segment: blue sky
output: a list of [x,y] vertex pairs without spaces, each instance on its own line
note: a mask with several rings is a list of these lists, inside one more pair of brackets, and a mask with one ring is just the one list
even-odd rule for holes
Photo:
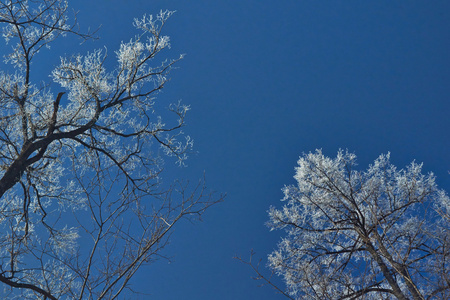
[[[111,56],[122,40],[127,41],[135,34],[131,25],[132,19],[146,13],[155,14],[161,9],[177,10],[167,24],[166,34],[171,36],[172,48],[166,55],[173,57],[186,52],[186,57],[172,74],[172,80],[158,97],[163,105],[181,99],[192,107],[185,131],[194,138],[197,155],[192,155],[185,169],[167,167],[178,176],[196,181],[205,171],[209,187],[227,194],[226,201],[210,209],[201,223],[184,222],[177,228],[165,253],[172,258],[170,263],[164,260],[142,269],[135,279],[138,290],[153,295],[152,299],[284,299],[267,287],[260,287],[251,278],[252,270],[232,258],[235,254],[246,258],[252,248],[262,260],[275,248],[281,232],[271,232],[264,226],[269,206],[280,206],[282,185],[293,183],[294,167],[300,154],[322,148],[326,155],[335,155],[340,147],[357,153],[361,168],[365,168],[381,153],[391,152],[392,162],[401,168],[413,160],[424,163],[424,171],[434,171],[439,186],[450,192],[450,132],[450,58],[450,1],[321,1],[283,0],[273,1],[195,0],[191,1],[173,0],[146,1],[142,0],[71,0],[70,5],[79,12],[78,17],[82,28],[102,26],[99,32],[100,40],[84,44],[78,51],[82,52],[106,46]],[[59,47],[47,52],[43,71],[58,63]],[[63,51],[72,51],[74,46],[66,46]]]

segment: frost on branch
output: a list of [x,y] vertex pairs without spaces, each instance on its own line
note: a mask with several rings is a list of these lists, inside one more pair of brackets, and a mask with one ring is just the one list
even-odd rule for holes
[[269,267],[283,277],[291,296],[300,299],[446,299],[450,297],[449,265],[450,251],[448,208],[449,199],[445,192],[437,188],[433,174],[422,175],[422,165],[414,162],[401,171],[390,163],[390,155],[380,155],[366,171],[357,171],[356,156],[351,153],[339,151],[336,158],[328,158],[318,150],[300,157],[295,175],[296,185],[284,187],[284,206],[280,209],[272,207],[269,212],[270,220],[268,226],[272,229],[285,229],[286,235],[278,245],[278,249],[269,256]]
[[[0,1],[0,24],[6,44],[1,48],[5,63],[0,72],[0,281],[5,287],[2,297],[6,299],[66,299],[115,298],[128,289],[130,279],[141,266],[153,262],[167,242],[167,238],[174,225],[182,218],[200,217],[207,207],[216,202],[205,191],[204,182],[191,186],[184,182],[177,182],[172,185],[162,184],[162,166],[166,157],[176,157],[175,161],[182,165],[193,145],[192,140],[182,132],[189,106],[179,103],[164,106],[169,107],[168,112],[158,112],[155,106],[157,94],[169,80],[169,73],[180,58],[170,60],[160,57],[170,46],[170,38],[162,34],[163,26],[173,12],[162,11],[155,17],[147,15],[133,21],[138,33],[127,42],[122,42],[115,55],[109,56],[106,48],[61,58],[60,63],[51,74],[41,74],[32,67],[31,60],[38,59],[41,48],[50,46],[56,38],[73,36],[89,39],[92,35],[81,33],[77,28],[76,20],[69,25],[67,2],[62,0],[16,1]],[[37,83],[30,78],[39,78]],[[105,66],[116,66],[111,70]]]

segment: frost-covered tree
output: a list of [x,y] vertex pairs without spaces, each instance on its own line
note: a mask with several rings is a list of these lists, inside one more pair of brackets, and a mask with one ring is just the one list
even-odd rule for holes
[[[164,10],[154,17],[148,15],[134,21],[137,32],[135,37],[121,44],[115,54],[107,58],[105,50],[96,50],[84,55],[75,54],[71,57],[63,57],[51,74],[41,74],[31,63],[39,58],[39,53],[57,39],[68,36],[90,39],[92,35],[79,32],[76,21],[69,23],[67,2],[62,0],[0,0],[0,23],[5,44],[0,48],[4,58],[4,64],[0,71],[0,278],[2,299],[115,299],[122,291],[129,290],[129,281],[139,268],[157,259],[173,227],[180,219],[199,216],[215,201],[204,193],[204,185],[189,187],[185,183],[161,184],[162,161],[164,156],[171,156],[182,164],[193,142],[181,131],[189,107],[179,103],[169,106],[174,117],[172,125],[166,124],[155,110],[154,97],[167,81],[169,72],[176,60],[159,59],[160,52],[169,47],[169,38],[161,33],[164,25],[172,13]],[[115,67],[107,71],[106,65]]]
[[437,188],[433,174],[423,175],[421,169],[422,165],[414,162],[404,169],[399,170],[389,162],[389,154],[379,156],[365,172],[356,170],[356,155],[341,150],[334,159],[326,157],[319,151],[302,156],[299,160],[295,175],[296,185],[284,187],[284,206],[280,209],[272,207],[269,212],[271,229],[284,229],[287,233],[273,253],[269,257],[269,267],[284,279],[288,293],[294,299],[417,299],[450,299],[450,200],[444,191]]

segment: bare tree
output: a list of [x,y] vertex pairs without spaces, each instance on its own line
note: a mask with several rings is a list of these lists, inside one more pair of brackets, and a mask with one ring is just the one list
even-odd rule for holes
[[6,44],[2,49],[6,63],[0,74],[0,280],[4,285],[4,298],[16,299],[114,299],[125,290],[130,289],[129,281],[140,267],[158,258],[175,224],[182,218],[199,217],[215,200],[205,193],[204,181],[194,188],[180,181],[169,186],[160,183],[163,155],[175,157],[182,164],[193,142],[181,130],[189,107],[179,103],[169,106],[176,119],[173,125],[165,125],[154,111],[154,95],[165,86],[172,66],[182,57],[173,60],[159,59],[159,53],[169,46],[169,38],[161,32],[172,12],[162,10],[156,17],[148,16],[133,21],[138,34],[127,43],[122,43],[116,53],[115,70],[106,71],[105,64],[108,59],[104,50],[96,50],[85,55],[63,58],[51,75],[53,83],[35,84],[30,78],[47,79],[49,74],[40,74],[31,65],[41,50],[58,38],[69,34],[89,40],[93,35],[79,32],[76,21],[69,25],[67,2],[62,0],[0,0],[0,19]]
[[289,295],[297,299],[450,299],[450,233],[449,229],[450,200],[444,191],[437,188],[433,174],[423,175],[419,164],[413,162],[406,169],[398,170],[389,161],[389,155],[382,155],[364,172],[355,170],[356,155],[340,151],[335,159],[324,156],[320,150],[300,157],[295,177],[297,184],[283,188],[285,205],[281,209],[271,208],[269,212],[270,220],[268,224],[271,229],[284,229],[287,234],[278,245],[278,249],[269,256],[269,267],[284,279]]

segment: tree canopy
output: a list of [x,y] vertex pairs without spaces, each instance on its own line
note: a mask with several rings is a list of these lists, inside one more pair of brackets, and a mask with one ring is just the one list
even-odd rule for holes
[[[161,184],[163,158],[169,156],[182,164],[192,146],[192,140],[181,131],[189,106],[177,102],[168,107],[176,118],[176,122],[164,122],[155,108],[156,95],[165,85],[172,67],[181,57],[174,59],[160,58],[161,53],[170,46],[170,38],[161,32],[172,11],[162,11],[155,16],[146,15],[133,21],[137,34],[127,42],[122,42],[111,60],[104,49],[62,58],[51,74],[42,74],[31,63],[40,58],[39,53],[63,36],[85,40],[93,38],[92,33],[83,33],[78,29],[76,18],[70,24],[68,2],[61,0],[8,0],[0,2],[0,23],[5,44],[2,48],[5,63],[0,72],[0,280],[4,285],[4,298],[33,299],[113,299],[129,288],[130,279],[140,267],[156,259],[175,223],[182,218],[201,215],[205,209],[215,202],[205,191],[204,183],[192,186],[180,181],[169,186]],[[109,70],[105,67],[106,61],[115,68]]]
[[295,176],[296,184],[284,187],[284,206],[280,209],[273,207],[269,210],[270,220],[268,226],[272,229],[285,229],[286,235],[278,245],[278,249],[269,256],[269,267],[284,278],[290,296],[296,299],[450,299],[450,222],[450,200],[445,192],[437,188],[433,174],[422,175],[422,165],[414,162],[400,170],[390,163],[390,154],[380,155],[366,171],[357,171],[356,155],[339,150],[336,158],[330,158],[323,155],[322,151],[304,155],[299,159]]

